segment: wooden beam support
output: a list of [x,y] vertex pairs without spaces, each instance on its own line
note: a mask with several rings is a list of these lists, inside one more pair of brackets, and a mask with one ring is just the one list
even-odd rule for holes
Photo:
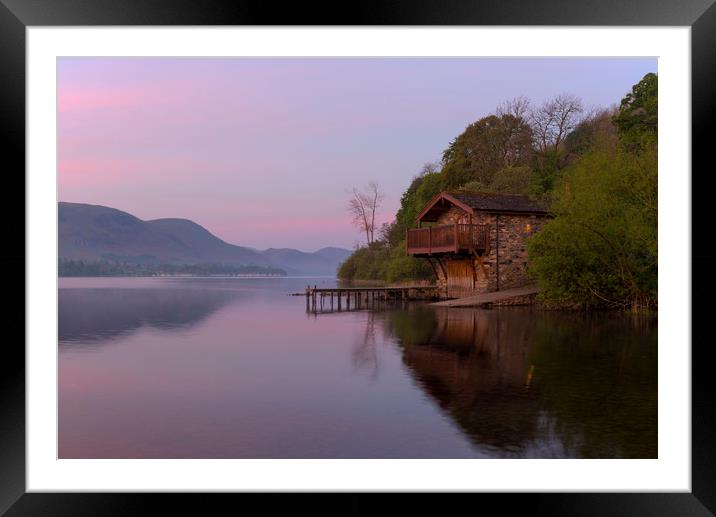
[[[475,259],[471,259],[472,271],[472,289],[474,290],[476,286],[477,280],[477,271],[475,265]],[[477,258],[478,262],[479,260],[479,256],[473,251],[473,252]]]
[[432,261],[432,259],[431,257],[427,257],[428,262],[433,270],[436,280],[436,281],[439,280],[439,275],[437,270],[435,266]]
[[447,280],[448,278],[447,273],[440,259],[441,258],[436,258],[436,260],[442,271],[446,282],[447,284]]

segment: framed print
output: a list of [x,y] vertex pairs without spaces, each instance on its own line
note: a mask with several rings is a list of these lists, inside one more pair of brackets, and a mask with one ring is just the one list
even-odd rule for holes
[[24,348],[9,340],[2,401],[2,509],[10,514],[139,513],[149,501],[175,498],[204,510],[207,498],[180,496],[176,492],[349,492],[351,510],[364,510],[371,492],[436,492],[495,498],[509,509],[584,515],[714,514],[714,406],[708,385],[709,349],[702,322],[714,276],[698,182],[703,182],[707,127],[715,107],[711,89],[716,43],[716,8],[708,1],[679,5],[642,1],[607,8],[543,0],[538,12],[514,1],[491,7],[458,2],[442,6],[363,6],[349,19],[304,10],[273,12],[253,6],[74,2],[1,2],[3,150],[23,200],[5,215],[25,213],[25,228],[7,223],[6,269],[26,302],[8,304],[7,322],[23,322]]

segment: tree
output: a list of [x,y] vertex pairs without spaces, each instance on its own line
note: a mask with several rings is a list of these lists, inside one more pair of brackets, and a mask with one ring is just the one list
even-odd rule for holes
[[391,243],[398,242],[404,238],[405,230],[415,227],[415,219],[427,202],[443,189],[442,173],[434,171],[425,171],[415,177],[410,185],[401,198],[401,205],[396,215],[396,224],[391,233]]
[[518,119],[526,120],[529,118],[530,108],[530,101],[527,97],[519,96],[507,101],[506,101],[498,105],[495,113],[498,117],[502,117],[506,115],[510,115]]
[[559,178],[561,169],[566,165],[564,143],[568,136],[579,124],[584,110],[581,100],[576,96],[569,94],[561,94],[550,100],[545,101],[538,107],[530,112],[530,122],[534,136],[534,144],[538,158],[536,166],[536,184],[540,192],[547,193],[552,189]]
[[366,240],[369,245],[374,242],[375,224],[376,211],[380,208],[385,195],[379,190],[379,186],[377,182],[371,182],[361,191],[354,187],[351,192],[352,196],[349,202],[348,209],[353,218],[353,222],[360,230],[365,232],[366,236]]
[[631,91],[622,100],[618,112],[614,115],[613,120],[618,130],[620,139],[625,147],[630,150],[637,150],[644,145],[648,145],[647,140],[656,141],[658,125],[658,76],[653,73],[647,73],[640,82],[633,86]]
[[533,176],[532,171],[529,167],[523,166],[507,167],[497,172],[494,177],[488,189],[497,193],[511,194],[528,195],[532,193],[532,182]]
[[528,242],[529,266],[546,299],[592,305],[640,308],[657,304],[657,76],[648,73],[622,101],[619,108],[585,110],[581,100],[573,95],[561,94],[533,108],[525,97],[517,97],[498,106],[494,113],[472,123],[448,145],[438,166],[426,163],[404,192],[394,221],[380,229],[378,239],[373,238],[375,215],[370,199],[381,200],[376,188],[361,192],[354,189],[351,210],[357,225],[365,232],[368,245],[361,247],[344,263],[339,273],[341,278],[380,279],[386,281],[432,278],[433,272],[426,261],[405,254],[405,232],[414,226],[417,215],[438,192],[457,188],[500,193],[536,195],[549,202],[553,216]]
[[460,187],[460,190],[470,192],[485,192],[503,194],[529,195],[533,193],[533,172],[528,166],[518,166],[516,167],[507,167],[496,172],[490,184],[486,185],[478,181],[471,181]]
[[621,102],[619,110],[603,110],[582,121],[563,141],[563,149],[551,148],[564,154],[570,159],[552,193],[553,203],[550,211],[556,216],[528,241],[530,269],[542,288],[542,294],[546,299],[639,310],[657,305],[658,255],[657,243],[658,201],[657,152],[656,132],[657,102],[656,74],[647,74]]
[[572,132],[580,121],[584,109],[581,100],[576,96],[569,94],[561,94],[550,100],[546,101],[539,107],[531,112],[530,118],[537,148],[543,154],[558,152],[562,143],[570,132]]
[[385,280],[385,269],[390,257],[390,251],[386,245],[380,241],[375,241],[354,251],[339,267],[337,273],[338,277],[344,280],[362,279],[363,280]]
[[567,165],[574,163],[579,157],[592,149],[596,144],[610,146],[615,148],[617,141],[617,129],[612,120],[616,112],[616,108],[608,109],[595,109],[579,123],[576,127],[564,140],[564,157],[563,162]]
[[567,170],[559,187],[555,191],[552,212],[556,217],[528,240],[530,268],[541,286],[543,295],[549,299],[615,307],[641,309],[654,306],[657,300],[657,153],[655,145],[638,153],[607,147],[593,149]]
[[[510,113],[505,113],[500,116],[492,115],[482,118],[468,126],[465,131],[452,141],[443,153],[443,167],[442,172],[445,188],[456,188],[470,181],[478,181],[484,184],[489,184],[498,170],[508,167],[532,164],[532,129],[525,119]],[[523,108],[514,108],[519,114]]]

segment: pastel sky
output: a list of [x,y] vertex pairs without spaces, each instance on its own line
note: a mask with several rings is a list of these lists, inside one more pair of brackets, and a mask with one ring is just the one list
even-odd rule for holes
[[581,96],[586,106],[606,107],[617,103],[647,72],[657,72],[656,58],[506,58],[63,58],[58,60],[58,167],[60,200],[112,206],[142,218],[181,217],[191,219],[230,243],[258,248],[289,247],[310,251],[326,246],[352,247],[363,238],[352,224],[346,208],[351,187],[378,181],[386,195],[380,214],[381,222],[393,219],[402,193],[424,163],[437,161],[446,145],[470,123],[492,112],[499,103],[523,94],[535,104],[562,92]]

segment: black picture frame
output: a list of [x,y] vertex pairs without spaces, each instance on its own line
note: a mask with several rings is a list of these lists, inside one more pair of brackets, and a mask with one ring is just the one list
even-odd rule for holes
[[[595,2],[567,0],[503,0],[499,2],[458,1],[364,2],[327,8],[319,4],[287,3],[279,8],[269,3],[227,2],[197,2],[193,0],[0,0],[0,145],[5,166],[5,190],[2,264],[10,294],[25,293],[25,278],[16,272],[25,270],[25,229],[18,221],[18,213],[24,213],[25,165],[25,31],[28,26],[147,25],[458,25],[691,26],[692,41],[692,231],[691,270],[694,281],[691,300],[682,300],[692,304],[692,485],[691,493],[467,494],[451,498],[451,503],[463,504],[467,497],[498,504],[501,512],[524,509],[533,514],[570,515],[716,515],[716,403],[711,391],[711,344],[704,321],[710,306],[708,295],[715,288],[716,258],[710,249],[707,228],[710,221],[703,198],[710,194],[705,182],[710,144],[708,126],[716,112],[716,98],[711,85],[716,84],[716,7],[713,0],[622,0],[618,2]],[[25,351],[19,338],[5,340],[0,395],[0,511],[12,515],[132,515],[149,510],[150,504],[181,505],[182,510],[211,515],[211,508],[231,504],[239,494],[127,494],[25,493]],[[331,506],[342,514],[365,513],[381,510],[384,496],[376,494],[351,494],[327,498]],[[24,335],[24,304],[8,297],[4,319]],[[281,509],[321,508],[301,494],[288,494],[280,500]],[[423,511],[443,512],[450,507],[417,493],[409,500]],[[269,494],[246,494],[239,496],[264,505]],[[274,494],[265,510],[277,509]],[[689,342],[668,344],[672,346],[690,346]]]

